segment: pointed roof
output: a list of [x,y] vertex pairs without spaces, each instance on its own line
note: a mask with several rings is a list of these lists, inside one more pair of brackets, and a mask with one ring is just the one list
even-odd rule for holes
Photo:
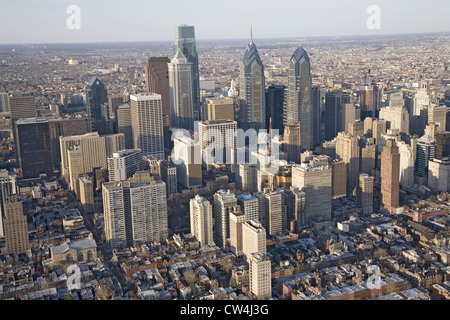
[[179,49],[178,49],[174,57],[172,58],[175,59],[184,59],[186,58],[182,51]]
[[298,62],[302,60],[303,57],[308,63],[310,63],[310,59],[309,56],[305,50],[302,46],[299,46],[294,52],[292,56],[292,60],[293,59]]

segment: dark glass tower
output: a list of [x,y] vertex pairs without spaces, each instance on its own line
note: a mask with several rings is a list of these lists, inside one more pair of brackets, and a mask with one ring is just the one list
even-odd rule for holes
[[308,150],[312,148],[314,144],[314,113],[312,109],[312,99],[311,95],[312,91],[312,79],[310,69],[310,59],[307,53],[302,47],[298,47],[292,55],[289,67],[288,94],[288,102],[286,116],[286,124],[293,124],[300,123],[300,146]]
[[181,25],[176,28],[175,43],[175,48],[174,53],[180,50],[189,62],[192,63],[192,68],[193,80],[192,89],[193,93],[192,94],[194,105],[194,120],[201,120],[201,108],[199,76],[199,71],[198,54],[196,49],[195,30],[194,26]]
[[97,78],[93,77],[89,82],[86,88],[86,106],[88,118],[88,130],[91,132],[97,132],[101,135],[106,134],[113,134],[112,125],[109,113],[108,101],[107,92],[102,82]]
[[251,42],[247,46],[243,60],[240,64],[240,109],[239,114],[240,128],[244,129],[244,130],[252,128],[257,130],[266,128],[266,119],[265,86],[264,67],[256,46],[251,38]]
[[276,84],[269,86],[266,92],[266,113],[267,111],[266,120],[266,128],[269,128],[269,122],[272,118],[272,129],[278,129],[280,134],[283,134],[284,130],[283,119],[284,107],[285,85],[274,85]]

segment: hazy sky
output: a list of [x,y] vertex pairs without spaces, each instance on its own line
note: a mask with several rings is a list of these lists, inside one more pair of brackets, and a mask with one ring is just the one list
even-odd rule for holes
[[[327,36],[445,32],[450,32],[450,21],[448,15],[450,8],[450,0],[256,0],[114,0],[0,0],[0,43],[59,43],[82,42],[162,41],[173,41],[175,26],[182,24],[195,25],[197,40],[224,39],[242,39],[249,38],[250,24],[253,24],[253,38],[271,38]],[[381,30],[370,30],[367,26],[367,20],[370,15],[366,12],[369,5],[377,5],[381,10]],[[66,23],[70,15],[65,10],[71,5],[77,5],[80,9],[81,30],[69,30]]]

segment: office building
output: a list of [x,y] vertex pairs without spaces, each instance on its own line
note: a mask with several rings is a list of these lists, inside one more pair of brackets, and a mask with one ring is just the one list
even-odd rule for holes
[[51,144],[48,121],[42,118],[25,118],[23,119],[19,119],[14,122],[14,143],[16,147],[16,156],[20,170],[19,174],[23,179],[38,178],[40,174],[45,174],[49,176],[53,175],[52,154]]
[[168,65],[169,79],[170,105],[170,115],[171,127],[180,128],[188,130],[194,130],[194,89],[193,65],[183,54],[179,49]]
[[236,166],[235,177],[236,188],[240,190],[245,191],[251,193],[258,191],[257,180],[257,166],[254,164],[244,163],[246,164],[239,164]]
[[201,144],[187,137],[181,136],[174,138],[174,152],[172,160],[176,166],[178,183],[185,188],[190,189],[202,186],[202,167]]
[[359,177],[359,185],[357,189],[356,200],[357,204],[362,210],[362,214],[373,214],[373,193],[374,177],[367,175],[369,174],[362,173]]
[[[195,32],[194,26],[181,25],[177,26],[175,34],[175,47],[174,45],[175,52],[179,50],[181,51],[188,62],[192,64],[192,77],[191,94],[193,105],[192,116],[194,120],[200,120],[202,117],[200,107],[201,103],[200,96],[200,79],[199,70],[198,55],[196,47]],[[170,66],[169,71],[170,73]]]
[[138,94],[130,95],[131,118],[133,133],[134,147],[142,150],[142,156],[152,155],[157,159],[164,159],[164,140],[163,133],[162,112],[161,97],[159,94],[145,93]]
[[447,106],[443,105],[431,105],[428,109],[428,123],[434,123],[438,125],[437,130],[437,132],[441,133],[445,131],[446,131]]
[[287,213],[283,207],[283,197],[282,193],[277,190],[272,191],[270,188],[265,188],[261,204],[262,208],[261,209],[262,216],[260,217],[260,221],[267,232],[267,234],[272,236],[283,233],[287,219],[287,218],[282,215]]
[[[330,140],[334,139],[337,135],[338,132],[345,131],[347,127],[348,120],[350,120],[350,114],[347,120],[345,114],[345,110],[344,106],[350,103],[350,95],[346,92],[339,90],[334,90],[336,91],[327,92],[325,96],[325,139]],[[354,119],[350,121],[357,120]]]
[[243,59],[240,64],[240,87],[239,94],[240,100],[239,127],[245,130],[249,129],[253,129],[257,130],[266,128],[266,118],[265,85],[264,66],[252,38],[248,45],[247,45]]
[[116,133],[124,133],[125,143],[125,149],[134,149],[134,142],[131,112],[131,107],[129,103],[123,103],[116,108]]
[[432,137],[428,135],[423,135],[417,142],[417,151],[415,168],[416,175],[424,177],[428,175],[428,162],[436,157],[436,140],[432,138]]
[[21,203],[16,195],[13,195],[8,197],[4,206],[4,210],[3,225],[5,237],[6,253],[11,254],[20,254],[27,253],[31,248],[29,241],[27,218],[24,214],[22,201]]
[[272,125],[272,129],[278,130],[279,134],[283,134],[284,130],[284,121],[283,117],[284,113],[285,98],[286,92],[285,93],[286,86],[273,84],[267,88],[266,93],[266,122],[265,127],[269,129],[269,123],[271,119]]
[[83,176],[78,179],[79,189],[79,194],[80,202],[83,206],[86,212],[89,213],[93,213],[94,211],[94,191],[93,180],[87,176]]
[[307,163],[303,163],[299,165],[294,165],[292,169],[292,185],[298,188],[305,193],[306,200],[305,205],[305,210],[306,218],[309,224],[311,218],[318,218],[320,217],[326,220],[330,220],[331,218],[332,181],[332,171],[329,165],[314,160]]
[[206,99],[207,109],[207,120],[235,120],[235,106],[233,98],[225,97],[219,98]]
[[330,163],[332,171],[332,199],[344,197],[347,195],[347,163],[342,160],[334,160]]
[[287,156],[287,161],[298,163],[300,163],[301,139],[301,131],[300,124],[298,123],[296,124],[290,124],[285,126],[284,134],[283,147],[285,152]]
[[116,109],[121,105],[129,101],[129,95],[127,94],[112,94],[114,95],[109,95],[107,96],[108,100],[109,114],[110,117],[115,117],[116,113]]
[[35,95],[32,93],[9,93],[8,98],[8,102],[9,110],[12,119],[33,118],[37,116],[36,106],[35,99]]
[[441,159],[435,159],[429,160],[428,169],[428,188],[435,192],[450,192],[450,157],[445,157]]
[[395,214],[399,205],[399,190],[400,158],[400,154],[398,148],[394,139],[388,139],[385,145],[381,154],[381,168],[380,172],[381,182],[381,202],[384,207],[392,213]]
[[379,119],[384,119],[387,123],[387,129],[396,129],[407,134],[409,133],[409,114],[406,108],[404,108],[404,102],[403,93],[399,91],[396,91],[388,93],[386,102],[387,106],[381,109],[379,115]]
[[213,222],[212,205],[208,200],[196,194],[195,198],[190,200],[190,226],[191,234],[195,236],[198,241],[199,241],[201,246],[208,245],[213,243]]
[[294,52],[291,58],[289,68],[288,91],[287,114],[286,124],[300,124],[300,143],[301,147],[310,150],[314,145],[313,141],[314,137],[314,112],[312,109],[311,93],[312,85],[312,81],[310,59],[307,53],[302,47],[298,47]]
[[92,77],[88,83],[85,89],[86,95],[86,110],[88,117],[88,132],[97,132],[101,135],[113,133],[112,126],[112,122],[110,118],[109,108],[108,103],[108,98],[107,91],[103,83],[96,77]]
[[336,141],[336,157],[340,160],[344,161],[347,165],[347,179],[348,191],[353,189],[358,183],[359,169],[359,153],[358,138],[348,133],[339,132]]
[[372,81],[370,73],[370,69],[369,71],[365,85],[359,87],[359,101],[361,113],[361,120],[363,120],[367,117],[378,118],[381,107],[382,98],[384,89],[382,85],[379,85],[373,82]]
[[162,160],[160,163],[161,180],[165,182],[166,184],[166,189],[167,197],[168,197],[172,194],[178,193],[177,192],[177,169],[175,165],[169,160]]

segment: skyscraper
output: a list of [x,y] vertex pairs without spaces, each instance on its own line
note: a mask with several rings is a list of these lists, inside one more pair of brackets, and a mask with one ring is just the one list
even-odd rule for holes
[[164,159],[164,148],[163,125],[161,98],[160,94],[144,93],[137,94],[130,95],[131,119],[133,131],[134,147],[142,150],[142,155],[145,156],[151,155],[158,159]]
[[388,139],[386,142],[386,146],[384,146],[381,155],[381,168],[380,172],[381,180],[381,201],[382,205],[392,213],[396,213],[396,208],[399,207],[399,182],[400,160],[400,154],[396,145],[396,141],[393,139]]
[[332,173],[329,165],[314,160],[309,162],[309,164],[305,163],[298,165],[294,165],[292,169],[292,185],[298,188],[305,193],[305,209],[306,219],[309,224],[311,218],[321,217],[327,220],[331,219],[332,180]]
[[359,158],[359,154],[358,139],[350,134],[343,132],[339,132],[336,141],[336,157],[340,160],[344,161],[347,165],[347,184],[348,186],[347,191],[351,191],[358,184],[359,168],[360,161]]
[[199,70],[198,55],[196,47],[195,32],[194,26],[181,25],[176,28],[175,41],[175,52],[180,50],[186,58],[188,62],[192,63],[192,85],[191,89],[193,102],[193,112],[192,116],[194,120],[201,120],[201,112],[200,107],[201,103],[200,96],[200,81]]
[[229,224],[230,222],[230,243],[231,251],[237,256],[241,256],[243,253],[243,225],[246,221],[246,217],[239,206],[234,206],[230,211]]
[[105,230],[106,240],[110,249],[119,249],[131,246],[136,242],[144,243],[149,242],[162,242],[168,235],[167,207],[165,183],[161,181],[142,183],[133,183],[132,179],[119,182],[109,182],[103,184],[103,201],[105,220]]
[[239,127],[245,130],[252,128],[258,131],[260,129],[265,129],[266,119],[265,85],[264,66],[252,38],[250,42],[247,46],[243,59],[240,64],[240,89],[239,93],[240,97],[240,107],[239,116],[240,122]]
[[130,149],[134,148],[133,130],[132,125],[131,111],[131,107],[129,103],[124,103],[119,106],[116,110],[116,133],[124,133],[125,143],[125,148]]
[[171,126],[188,130],[194,130],[194,109],[193,84],[194,80],[193,73],[193,65],[183,54],[181,50],[178,50],[174,57],[168,65],[169,79],[170,105],[170,116]]
[[271,118],[272,124],[272,128],[278,130],[281,135],[284,131],[284,124],[283,119],[285,99],[285,90],[286,86],[282,85],[278,85],[272,84],[267,88],[266,93],[266,128],[269,128],[269,122]]
[[195,198],[190,200],[190,226],[191,234],[195,236],[202,246],[207,245],[213,243],[213,222],[212,205],[208,200],[196,194]]
[[300,143],[301,147],[309,150],[313,147],[314,133],[314,113],[312,109],[311,93],[312,83],[310,59],[307,53],[302,47],[298,47],[294,52],[291,58],[289,68],[288,93],[287,115],[286,124],[291,124],[300,123]]
[[374,177],[370,176],[364,173],[359,175],[359,185],[357,189],[357,204],[362,210],[363,214],[369,214],[373,213],[373,189]]
[[377,84],[372,81],[369,69],[365,85],[359,87],[360,92],[359,99],[361,111],[361,120],[363,120],[367,117],[378,118],[379,111],[381,107],[382,98],[383,92],[383,86]]
[[416,175],[424,177],[428,175],[428,162],[436,157],[436,140],[432,138],[432,137],[428,135],[424,135],[417,141],[417,145],[416,168]]
[[179,184],[188,189],[202,186],[202,170],[201,149],[201,145],[190,138],[182,136],[182,137],[174,137],[174,155],[173,160],[176,166],[177,180]]
[[32,93],[10,93],[8,96],[8,102],[9,110],[11,114],[11,118],[15,119],[28,118],[32,118],[37,116],[36,106],[35,99],[35,95]]
[[[346,130],[347,123],[344,116],[344,105],[350,102],[350,98],[349,94],[340,90],[335,91],[327,92],[325,96],[325,139],[330,140],[334,139],[337,135],[337,133]],[[355,119],[351,120],[354,121]]]
[[112,123],[110,118],[108,102],[108,97],[106,89],[103,83],[96,77],[92,77],[88,83],[85,90],[86,92],[86,109],[88,117],[88,128],[89,132],[97,132],[100,134],[109,134],[113,133],[112,128]]
[[5,242],[6,246],[6,253],[11,254],[17,254],[26,253],[30,248],[29,237],[28,232],[27,219],[26,215],[24,215],[22,202],[19,201],[16,195],[12,195],[14,196],[10,196],[5,204],[4,221]]
[[17,194],[17,183],[16,185],[17,177],[13,171],[9,171],[5,169],[1,169],[0,172],[0,237],[4,237],[4,222],[5,204],[10,196]]
[[287,160],[297,163],[300,163],[301,139],[301,132],[300,123],[294,124],[289,124],[285,126],[284,135],[284,150],[287,155]]
[[146,88],[148,93],[155,93],[161,95],[162,105],[163,126],[163,130],[165,139],[164,146],[169,149],[169,142],[170,112],[170,97],[169,84],[168,63],[170,63],[170,59],[167,57],[150,57],[147,61],[145,69],[146,84]]
[[207,106],[207,120],[235,120],[235,107],[233,98],[225,97],[227,98],[215,98],[206,100]]
[[14,124],[14,133],[17,158],[21,173],[22,178],[26,179],[33,178],[37,178],[42,173],[49,175],[53,174],[52,153],[48,122],[47,119],[39,118],[17,119]]

